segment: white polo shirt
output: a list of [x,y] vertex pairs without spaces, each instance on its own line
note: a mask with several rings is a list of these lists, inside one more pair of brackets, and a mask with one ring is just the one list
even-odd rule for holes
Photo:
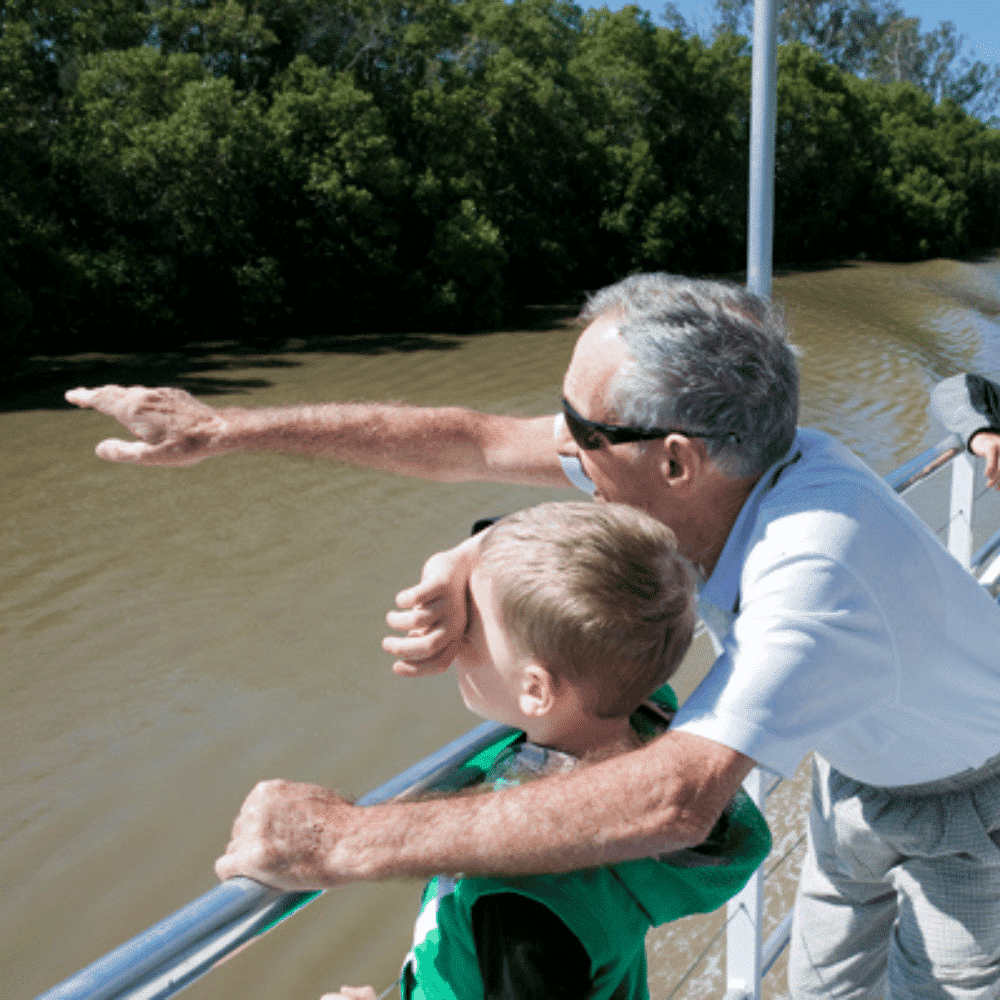
[[[805,755],[815,749],[842,773],[873,785],[892,786],[936,780],[979,765],[1000,752],[1000,608],[882,479],[832,436],[801,428],[789,453],[762,477],[740,512],[713,573],[700,590],[699,611],[719,655],[708,675],[682,706],[671,728],[699,734],[742,752],[768,768],[790,778]],[[588,493],[594,489],[576,461],[562,462],[569,480]]]
[[837,770],[866,783],[887,786],[926,782],[975,767],[1000,752],[1000,608],[876,474],[832,437],[814,430],[799,430],[789,455],[762,477],[740,513],[714,571],[699,593],[699,609],[720,653],[708,675],[681,708],[673,727],[711,738],[790,778],[809,750],[819,751]]

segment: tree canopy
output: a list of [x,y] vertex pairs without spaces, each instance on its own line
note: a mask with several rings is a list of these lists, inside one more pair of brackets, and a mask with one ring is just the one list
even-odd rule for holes
[[[920,18],[908,16],[894,0],[777,0],[778,32],[780,42],[799,42],[839,68],[862,77],[884,83],[908,82],[938,101],[945,97],[984,120],[1000,106],[1000,67],[976,59],[974,51],[965,52],[966,36],[959,34],[953,20],[941,20],[935,29],[922,33]],[[753,0],[715,0],[716,17],[712,32],[751,33]],[[686,27],[674,4],[668,3],[668,15],[674,23]]]
[[[706,41],[680,24],[658,25],[638,8],[583,10],[563,0],[101,0],[83,6],[64,0],[3,0],[0,13],[0,266],[3,315],[0,348],[9,360],[33,351],[154,349],[188,340],[360,329],[460,329],[496,325],[509,305],[600,285],[634,270],[660,269],[702,273],[738,270],[744,257],[750,59],[748,39],[724,26]],[[787,0],[780,48],[775,250],[778,261],[801,262],[860,255],[909,259],[995,245],[1000,227],[1000,131],[967,112],[968,103],[989,94],[989,72],[928,55],[918,70],[883,71],[889,29],[855,41],[865,24],[886,24],[886,8],[869,8],[867,0]],[[739,28],[737,0],[722,0],[731,27]],[[958,44],[953,33],[940,35],[941,53]]]

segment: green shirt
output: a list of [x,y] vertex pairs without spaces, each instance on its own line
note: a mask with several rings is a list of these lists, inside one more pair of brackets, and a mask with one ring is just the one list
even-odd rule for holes
[[[437,876],[425,888],[414,934],[414,944],[404,966],[402,996],[416,1000],[482,1000],[483,990],[472,930],[472,908],[477,900],[492,893],[518,893],[549,908],[581,942],[589,958],[593,1000],[608,1000],[613,993],[635,1000],[648,1000],[644,938],[648,929],[689,914],[716,910],[742,888],[770,850],[770,835],[763,817],[744,792],[739,791],[704,844],[690,850],[567,873],[501,878]],[[521,782],[526,772],[551,770],[552,757],[568,757],[524,742],[524,734],[507,735],[465,764],[482,782],[505,788]],[[664,708],[676,710],[674,691],[665,686],[653,697]],[[642,734],[649,726],[642,717],[633,716],[633,725]]]

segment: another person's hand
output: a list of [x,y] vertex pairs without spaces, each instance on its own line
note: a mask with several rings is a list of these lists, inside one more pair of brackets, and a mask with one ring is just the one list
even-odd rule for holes
[[399,659],[393,664],[394,672],[402,676],[419,676],[444,672],[455,659],[457,646],[466,631],[468,581],[476,559],[480,536],[476,535],[454,548],[431,556],[424,565],[420,583],[397,594],[396,603],[401,610],[387,612],[386,621],[390,627],[407,634],[401,637],[390,636],[383,639],[382,648]]
[[215,870],[221,881],[241,874],[269,886],[289,891],[324,889],[353,880],[350,876],[336,870],[336,848],[354,807],[334,792],[316,785],[277,780],[259,782],[245,800],[233,824],[231,838],[224,855],[216,861]]
[[149,389],[138,386],[127,388],[115,385],[107,385],[96,389],[79,388],[67,391],[64,396],[70,403],[83,408],[92,408],[117,420],[139,440],[129,441],[113,438],[101,441],[96,448],[97,456],[110,461],[165,466],[181,466],[193,464],[228,450],[221,442],[226,423],[219,411],[200,402],[184,390],[168,388]]
[[986,459],[985,475],[988,486],[1000,490],[1000,432],[988,430],[976,433],[972,438],[969,445],[970,451]]
[[342,986],[339,992],[324,994],[319,1000],[378,1000],[377,996],[373,987],[369,986],[354,987],[346,986]]

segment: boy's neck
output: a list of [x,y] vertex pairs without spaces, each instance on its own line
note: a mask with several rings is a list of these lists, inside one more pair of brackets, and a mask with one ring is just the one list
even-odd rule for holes
[[604,719],[588,714],[565,720],[559,727],[548,727],[543,724],[526,730],[527,737],[531,742],[567,753],[579,758],[590,757],[608,757],[636,748],[639,744],[627,716]]

